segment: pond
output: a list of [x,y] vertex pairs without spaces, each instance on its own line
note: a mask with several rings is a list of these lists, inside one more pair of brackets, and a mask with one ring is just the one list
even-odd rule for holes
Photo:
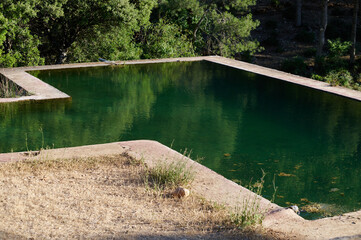
[[[38,71],[32,74],[71,96],[71,101],[58,100],[54,101],[0,104],[0,152],[32,150],[46,147],[57,148],[128,140],[149,139],[158,141],[178,151],[192,150],[192,159],[202,158],[201,163],[228,178],[236,181],[245,186],[254,184],[266,172],[263,196],[269,199],[275,196],[275,202],[281,206],[296,204],[300,206],[312,206],[301,216],[311,219],[361,209],[361,103],[356,101],[331,94],[205,61],[197,62],[165,63]],[[321,207],[324,212],[311,213],[314,206]],[[278,189],[274,195],[274,186]]]

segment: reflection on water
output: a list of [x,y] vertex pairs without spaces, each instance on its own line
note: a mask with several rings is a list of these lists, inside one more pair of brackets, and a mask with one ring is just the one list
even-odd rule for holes
[[[237,179],[246,184],[261,177],[262,169],[267,173],[264,196],[271,198],[273,191],[273,178],[277,187],[276,203],[285,206],[292,204],[307,205],[333,206],[333,214],[361,208],[361,123],[361,104],[355,101],[269,78],[211,63],[202,62],[172,63],[43,71],[31,73],[73,97],[71,102],[54,101],[50,102],[5,104],[0,104],[0,152],[18,151],[25,150],[27,145],[30,150],[41,147],[43,133],[46,145],[61,147],[139,139],[153,139],[169,146],[173,143],[173,147],[177,150],[188,148],[193,150],[193,157],[203,157],[203,164],[230,179]],[[303,215],[309,218],[319,216],[317,213]]]

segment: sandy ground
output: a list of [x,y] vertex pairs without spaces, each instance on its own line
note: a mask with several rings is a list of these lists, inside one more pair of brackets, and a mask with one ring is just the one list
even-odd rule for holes
[[224,208],[215,206],[193,193],[187,199],[180,199],[167,197],[161,192],[150,189],[144,183],[144,167],[135,164],[126,156],[118,156],[68,160],[48,161],[30,161],[15,163],[0,164],[0,238],[15,239],[157,239],[265,239],[260,233],[242,231],[229,221],[229,212]]

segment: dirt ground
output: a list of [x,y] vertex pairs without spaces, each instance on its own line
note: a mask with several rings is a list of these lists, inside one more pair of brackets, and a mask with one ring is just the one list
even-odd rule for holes
[[29,161],[14,163],[0,164],[0,238],[15,239],[149,239],[264,239],[268,237],[256,232],[246,232],[238,228],[229,221],[229,212],[224,208],[215,206],[193,193],[187,199],[179,199],[165,196],[165,192],[161,192],[147,188],[144,179],[144,166],[132,163],[130,156],[122,155],[117,156],[79,159],[50,161]]

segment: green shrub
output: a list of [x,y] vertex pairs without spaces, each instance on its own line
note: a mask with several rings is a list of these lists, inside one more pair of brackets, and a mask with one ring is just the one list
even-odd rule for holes
[[183,34],[182,29],[178,26],[174,24],[165,22],[162,19],[159,23],[152,25],[146,39],[146,44],[144,48],[144,52],[142,57],[147,58],[156,58],[179,57],[189,57],[195,55],[192,42],[187,36],[188,35]]
[[330,83],[331,86],[338,86],[351,87],[352,81],[353,83],[353,78],[349,71],[343,69],[338,71],[334,70],[328,73],[325,77],[326,82]]
[[304,59],[298,56],[297,56],[290,59],[284,60],[282,64],[282,70],[287,72],[300,75],[304,75],[307,70],[307,66],[305,62],[304,63]]
[[352,44],[348,41],[341,41],[340,38],[333,40],[327,39],[329,51],[329,57],[331,58],[335,58],[343,56],[347,54]]
[[311,78],[315,80],[322,81],[326,80],[324,78],[324,77],[321,76],[316,74],[312,74]]

